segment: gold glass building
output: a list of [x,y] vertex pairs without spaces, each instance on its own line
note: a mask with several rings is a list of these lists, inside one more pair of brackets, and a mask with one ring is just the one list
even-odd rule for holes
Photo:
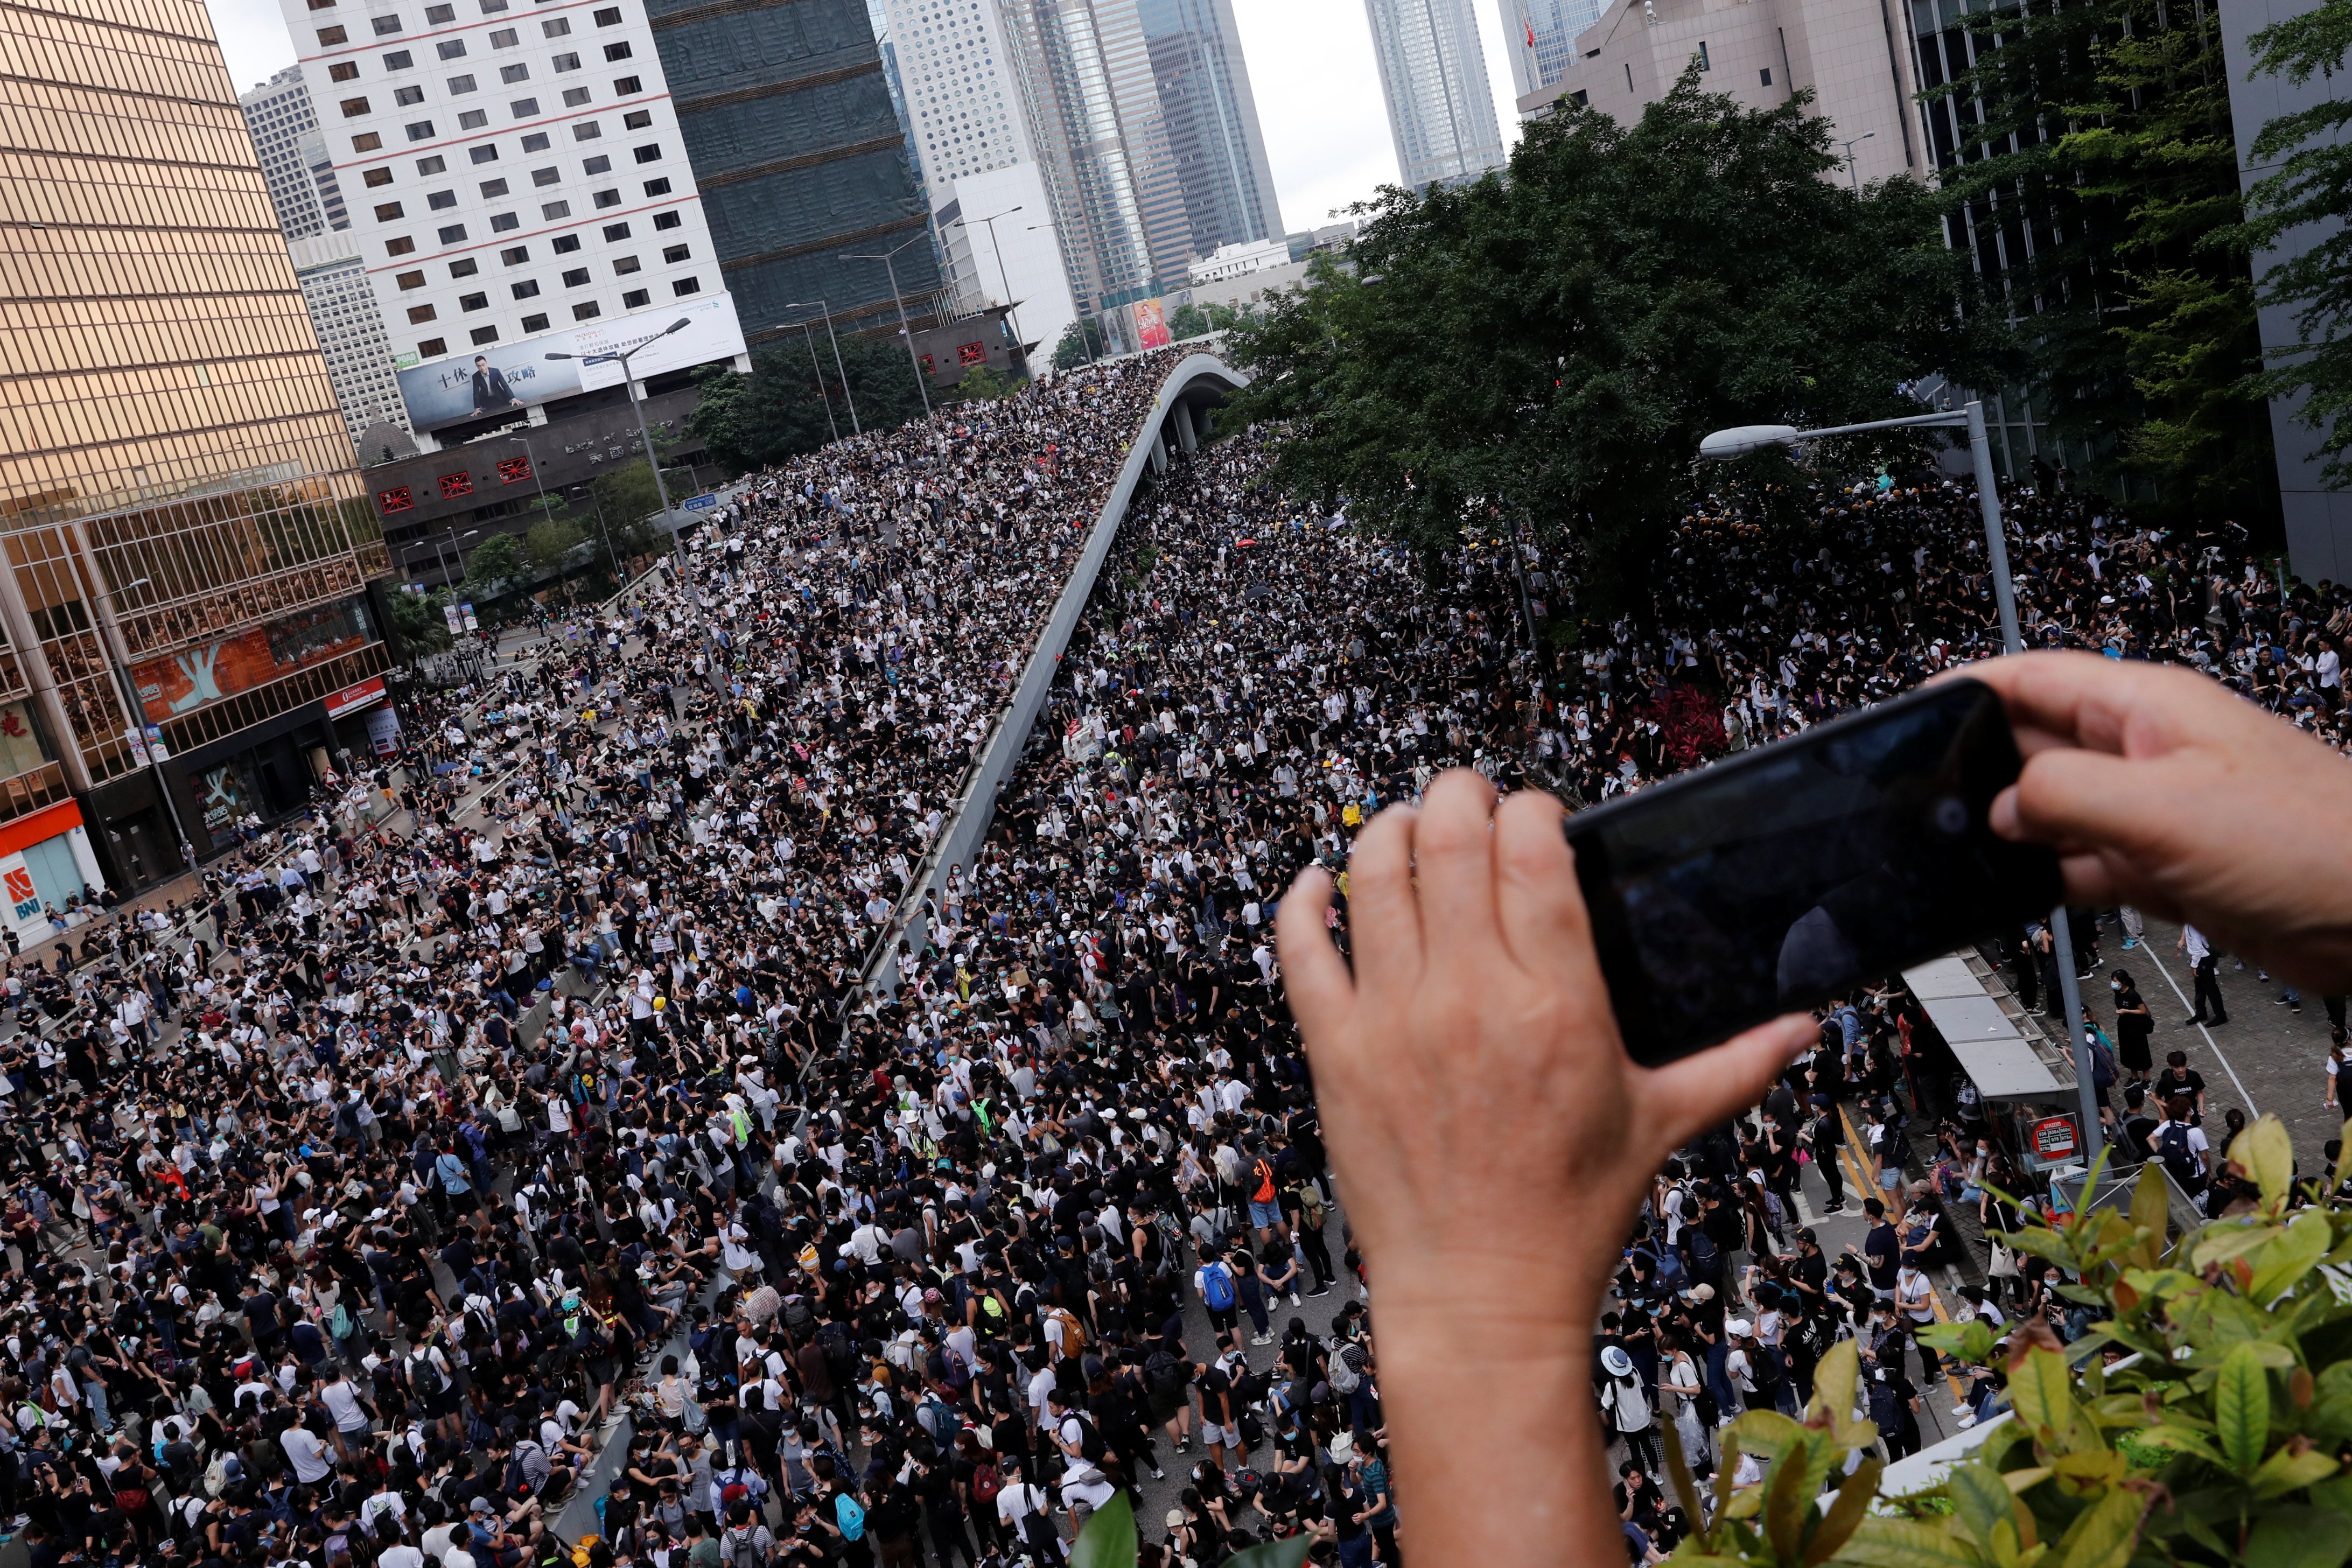
[[333,717],[380,700],[386,658],[370,583],[387,570],[381,537],[226,68],[201,0],[14,0],[0,10],[0,925],[46,936],[48,915],[101,875],[124,892],[180,868],[183,840],[201,858],[233,843],[238,824],[295,810],[332,748],[366,749],[358,731],[338,735]]

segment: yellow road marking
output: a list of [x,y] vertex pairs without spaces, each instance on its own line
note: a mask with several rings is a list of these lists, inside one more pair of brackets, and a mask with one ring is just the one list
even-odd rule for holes
[[[1876,1198],[1890,1213],[1894,1207],[1876,1176],[1874,1161],[1863,1152],[1866,1148],[1842,1101],[1838,1108],[1846,1140],[1839,1152],[1853,1189]],[[1923,1268],[1922,1275],[1929,1280],[1931,1310],[1937,1322],[1948,1323],[1952,1321],[1933,1279]],[[1964,1401],[1967,1391],[1961,1381],[1947,1373],[1947,1381],[1956,1402]]]

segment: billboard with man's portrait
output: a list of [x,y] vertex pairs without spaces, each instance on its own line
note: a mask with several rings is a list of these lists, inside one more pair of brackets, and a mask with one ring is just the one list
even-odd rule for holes
[[[747,350],[730,294],[721,292],[505,344],[492,344],[398,371],[400,387],[413,429],[421,432],[524,409],[585,391],[623,384],[624,372],[615,361],[589,362],[591,356],[624,352],[659,338],[631,362],[637,379],[743,354]],[[665,338],[665,329],[682,318],[688,325]],[[549,360],[550,353],[573,356]]]

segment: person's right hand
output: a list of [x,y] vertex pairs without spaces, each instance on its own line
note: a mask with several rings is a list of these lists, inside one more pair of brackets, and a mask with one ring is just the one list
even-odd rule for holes
[[2352,763],[2203,675],[2187,669],[2073,652],[2036,652],[1971,665],[1961,671],[1999,692],[2027,759],[2021,780],[1995,799],[1990,824],[2006,838],[2053,847],[2062,854],[2070,904],[2126,903],[2165,918],[2191,921],[2220,947],[2326,994],[2352,992]]

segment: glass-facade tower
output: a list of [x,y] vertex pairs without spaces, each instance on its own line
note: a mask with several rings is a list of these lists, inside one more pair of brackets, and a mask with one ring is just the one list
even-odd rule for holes
[[1507,161],[1470,0],[1366,0],[1377,59],[1402,182],[1413,189],[1475,178]]
[[[245,771],[229,787],[240,819],[308,803],[304,772],[336,739],[321,700],[377,678],[387,666],[364,595],[384,556],[322,355],[205,6],[196,0],[24,0],[0,12],[12,67],[0,84],[11,132],[0,161],[0,915],[25,931],[62,896],[68,870],[128,889],[176,869],[182,834],[200,854],[218,847],[201,809],[207,767]],[[320,616],[336,617],[341,636],[315,635]],[[258,749],[274,744],[263,789]],[[156,739],[171,760],[151,770]]]

